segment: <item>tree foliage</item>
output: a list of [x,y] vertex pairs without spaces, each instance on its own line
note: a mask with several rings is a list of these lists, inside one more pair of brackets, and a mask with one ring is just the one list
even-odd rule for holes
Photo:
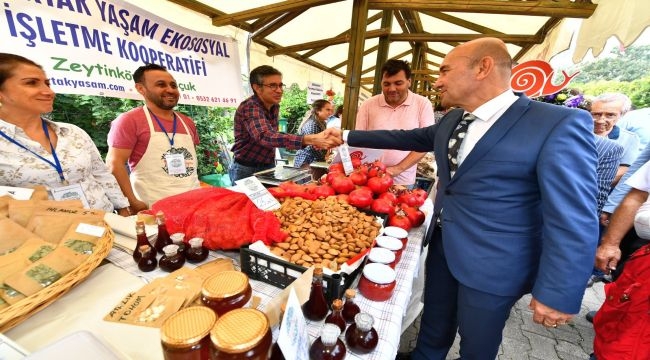
[[[294,83],[284,91],[281,103],[280,104],[280,117],[287,119],[287,133],[297,133],[299,126],[307,112],[310,112],[311,107],[307,102],[307,88],[302,89],[298,84]],[[337,106],[343,103],[343,98],[340,94],[336,94],[333,99],[334,109],[335,110]]]
[[280,106],[280,117],[287,119],[287,133],[297,133],[298,127],[302,120],[304,115],[309,111],[310,107],[307,103],[307,89],[301,89],[299,85],[294,83],[284,91]]
[[[650,45],[628,47],[623,51],[614,48],[610,53],[590,62],[573,66],[562,70],[570,74],[576,71],[580,71],[571,84],[570,88],[579,88],[585,95],[596,96],[608,92],[620,92],[629,96],[635,108],[650,107]],[[556,75],[562,72],[557,71]]]
[[576,82],[585,83],[589,83],[601,81],[612,81],[627,82],[636,80],[650,76],[650,45],[637,46],[629,47],[623,51],[617,48],[612,50],[609,54],[604,55],[597,59],[577,66],[572,67],[572,70],[579,70],[580,72],[575,79]]
[[110,129],[110,124],[119,114],[142,104],[142,101],[127,99],[80,95],[76,95],[58,94],[55,99],[54,106],[54,110],[51,114],[52,120],[75,124],[85,130],[91,137],[102,154],[106,153],[108,149],[107,140],[107,135]]
[[[110,129],[110,124],[118,115],[140,105],[144,102],[137,100],[94,96],[58,94],[55,100],[54,110],[51,114],[52,120],[75,124],[85,130],[91,137],[102,154],[106,153],[108,149],[107,140],[107,135]],[[222,108],[187,105],[179,105],[177,110],[189,116],[195,121],[201,142],[197,148],[198,166],[199,176],[226,171],[223,167],[219,167],[220,153],[219,142],[230,143],[233,138],[233,124],[234,108]]]

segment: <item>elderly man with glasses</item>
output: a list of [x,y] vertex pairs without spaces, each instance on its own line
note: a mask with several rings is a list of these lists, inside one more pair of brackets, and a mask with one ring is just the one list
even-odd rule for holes
[[282,133],[278,131],[279,123],[279,105],[286,85],[282,83],[282,73],[273,67],[266,65],[262,65],[252,70],[249,79],[254,94],[239,105],[234,118],[234,132],[235,142],[232,148],[234,160],[229,168],[229,175],[232,182],[251,176],[257,172],[275,167],[275,148],[283,147],[292,150],[297,150],[312,144],[316,148],[329,148],[340,144],[336,138],[328,138],[321,134],[299,135]]
[[621,93],[605,93],[595,98],[592,103],[591,108],[591,114],[594,121],[594,133],[599,136],[606,137],[616,142],[624,148],[623,154],[613,185],[617,183],[637,157],[639,153],[639,140],[636,134],[632,132],[619,127],[616,124],[623,115],[631,109],[631,101],[627,96]]

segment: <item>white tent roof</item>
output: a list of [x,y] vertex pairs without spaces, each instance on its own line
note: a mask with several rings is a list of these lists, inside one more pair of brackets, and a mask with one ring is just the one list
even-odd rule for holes
[[[305,86],[307,81],[320,82],[327,88],[331,87],[338,93],[342,93],[351,53],[348,33],[363,21],[352,20],[353,4],[367,4],[366,38],[363,44],[361,84],[366,93],[372,90],[372,79],[377,61],[383,12],[392,11],[392,25],[383,33],[390,37],[387,58],[399,58],[415,63],[415,49],[418,42],[423,48],[418,75],[429,81],[435,79],[438,66],[445,54],[457,44],[479,36],[495,36],[504,39],[514,59],[520,61],[533,58],[548,60],[555,54],[568,48],[572,35],[571,22],[583,21],[582,29],[579,33],[574,61],[579,61],[590,48],[597,54],[612,35],[617,35],[624,45],[629,45],[650,22],[647,0],[475,0],[453,1],[431,0],[295,0],[288,1],[267,0],[168,0],[157,4],[154,12],[190,29],[234,37],[238,40],[244,75],[251,68],[263,64],[270,64],[283,71],[286,82]],[[126,0],[151,11],[151,0]]]

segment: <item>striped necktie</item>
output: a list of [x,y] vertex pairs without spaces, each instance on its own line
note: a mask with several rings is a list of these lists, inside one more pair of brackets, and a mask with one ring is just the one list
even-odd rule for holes
[[450,177],[453,177],[459,166],[458,161],[458,155],[460,147],[466,135],[468,128],[472,121],[476,120],[476,116],[470,113],[465,113],[462,120],[458,124],[451,136],[448,143],[448,156],[450,171]]

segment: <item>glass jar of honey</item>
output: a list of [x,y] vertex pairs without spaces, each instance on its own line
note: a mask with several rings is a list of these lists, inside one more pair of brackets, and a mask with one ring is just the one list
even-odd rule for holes
[[366,298],[373,301],[385,301],[391,298],[394,289],[396,285],[396,275],[395,270],[384,264],[370,263],[363,268],[363,275],[360,280],[358,286],[359,292]]
[[161,343],[165,360],[202,360],[210,358],[210,332],[216,321],[217,317],[213,311],[206,307],[202,306],[193,306],[179,311],[172,315],[164,321],[161,327]]
[[210,333],[213,360],[266,360],[269,358],[272,341],[272,335],[266,315],[257,309],[245,308],[247,309],[236,309],[229,312],[218,319]]
[[202,303],[210,308],[219,316],[221,316],[231,310],[241,308],[248,303],[252,296],[252,289],[247,275],[239,271],[231,270],[233,271],[223,271],[209,277],[203,282],[201,294],[201,299]]

